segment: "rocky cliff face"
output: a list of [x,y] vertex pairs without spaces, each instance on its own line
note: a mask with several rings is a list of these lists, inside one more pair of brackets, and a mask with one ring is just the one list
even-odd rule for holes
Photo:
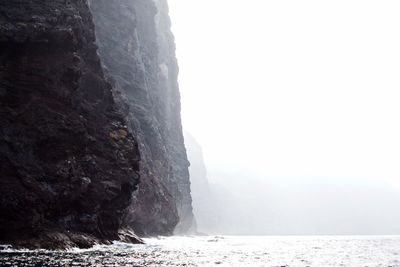
[[44,247],[89,246],[96,242],[119,239],[118,233],[126,210],[131,201],[131,196],[139,180],[139,154],[136,140],[130,132],[113,99],[111,85],[105,80],[96,49],[92,17],[85,0],[54,0],[50,1],[36,0],[0,1],[0,241],[28,247]]
[[22,246],[59,248],[76,245],[86,247],[98,242],[130,238],[135,241],[131,235],[122,235],[121,228],[132,228],[140,235],[170,234],[189,231],[193,224],[187,156],[183,142],[180,115],[180,101],[177,79],[178,68],[176,62],[167,6],[165,0],[91,0],[14,0],[0,2],[0,242]]
[[122,0],[118,1],[100,0],[93,0],[89,3],[94,16],[100,56],[105,67],[115,82],[115,87],[121,100],[126,105],[125,116],[131,128],[137,134],[142,160],[140,166],[141,182],[130,207],[130,212],[127,218],[127,224],[133,227],[136,232],[143,235],[172,234],[174,230],[178,233],[189,232],[193,224],[188,167],[188,162],[184,145],[180,117],[180,96],[177,82],[178,68],[175,56],[175,49],[173,37],[170,31],[170,23],[167,4],[165,0],[152,1],[148,0]]

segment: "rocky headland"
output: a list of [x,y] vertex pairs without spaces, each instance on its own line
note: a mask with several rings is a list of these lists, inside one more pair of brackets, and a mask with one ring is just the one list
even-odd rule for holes
[[183,141],[180,113],[180,100],[177,79],[178,70],[166,2],[147,0],[51,0],[14,0],[0,2],[0,243],[13,245],[17,247],[46,248],[89,247],[97,243],[109,243],[114,240],[140,242],[136,235],[168,235],[177,232],[184,233],[191,230],[193,223],[187,156]]

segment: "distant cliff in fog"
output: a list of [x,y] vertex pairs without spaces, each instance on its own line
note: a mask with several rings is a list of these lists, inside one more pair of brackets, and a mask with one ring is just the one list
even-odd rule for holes
[[233,194],[222,185],[213,183],[208,180],[206,167],[201,146],[191,134],[185,131],[185,143],[190,163],[189,172],[190,170],[191,187],[193,202],[193,208],[196,219],[198,233],[211,234],[226,234],[235,233],[239,221],[241,221],[241,212],[239,208],[239,204]]

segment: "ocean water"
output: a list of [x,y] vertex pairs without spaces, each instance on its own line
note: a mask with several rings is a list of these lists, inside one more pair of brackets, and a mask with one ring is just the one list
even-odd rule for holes
[[200,237],[174,237],[145,239],[146,245],[132,245],[117,242],[110,246],[97,246],[91,249],[75,249],[68,251],[51,251],[39,250],[35,251],[23,250],[14,250],[10,248],[3,248],[0,252],[0,266],[151,266],[285,266],[360,266],[364,267],[381,266],[389,267],[400,266],[400,236],[292,236],[288,237],[260,236],[256,237],[242,236],[202,236]]

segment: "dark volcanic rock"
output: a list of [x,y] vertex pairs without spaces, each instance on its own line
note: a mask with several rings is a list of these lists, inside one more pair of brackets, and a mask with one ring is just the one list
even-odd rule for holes
[[118,239],[121,222],[139,179],[139,154],[136,141],[127,126],[113,99],[111,85],[105,81],[95,43],[94,27],[87,3],[83,0],[9,0],[0,2],[0,242],[23,246],[59,248],[74,245],[87,247],[95,242]]
[[126,103],[125,115],[130,124],[131,129],[135,129],[139,144],[142,159],[140,171],[141,181],[138,192],[136,193],[127,218],[127,224],[133,227],[138,234],[145,235],[172,234],[174,230],[178,233],[189,232],[193,225],[193,219],[188,168],[189,164],[187,158],[183,140],[180,115],[180,96],[177,82],[178,68],[175,56],[175,49],[174,40],[170,30],[170,23],[167,4],[165,0],[122,0],[118,1],[102,0],[91,0],[90,5],[94,18],[100,56],[104,65],[115,81],[115,87],[119,92],[121,103]]

